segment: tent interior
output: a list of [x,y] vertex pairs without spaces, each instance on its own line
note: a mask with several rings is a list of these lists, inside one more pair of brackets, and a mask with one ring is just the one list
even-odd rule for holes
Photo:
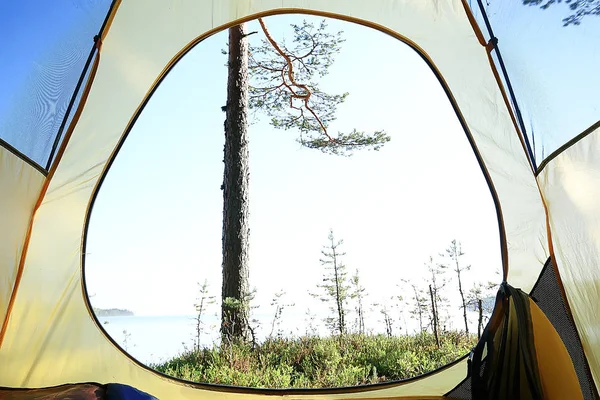
[[[600,43],[600,0],[561,3],[550,0],[497,1],[467,0],[369,0],[281,0],[165,1],[97,0],[83,3],[62,0],[55,2],[5,2],[0,5],[1,76],[0,115],[0,398],[138,398],[185,399],[274,398],[361,399],[597,398],[600,375],[600,318],[594,307],[600,303],[600,205],[596,200],[600,195]],[[313,389],[266,389],[191,382],[160,373],[137,360],[109,334],[94,311],[86,275],[90,222],[100,189],[143,114],[181,60],[216,34],[244,22],[290,14],[336,19],[376,30],[410,49],[429,70],[455,117],[466,147],[472,154],[472,169],[485,181],[498,230],[497,256],[502,277],[491,315],[478,343],[471,352],[437,369],[407,379],[349,387]],[[353,79],[368,80],[361,71],[349,71]],[[427,164],[427,148],[415,155]],[[408,168],[391,174],[416,174]],[[154,160],[153,169],[161,169],[162,160]],[[183,179],[195,179],[193,170]]]

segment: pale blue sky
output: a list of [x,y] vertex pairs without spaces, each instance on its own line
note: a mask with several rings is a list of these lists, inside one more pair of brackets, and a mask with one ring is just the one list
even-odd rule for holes
[[[351,92],[331,130],[386,130],[393,140],[379,152],[362,152],[346,159],[302,148],[295,141],[298,132],[274,130],[263,120],[250,126],[251,182],[251,234],[250,279],[263,313],[270,313],[269,303],[276,290],[285,289],[298,315],[324,305],[306,295],[321,280],[320,251],[330,228],[345,241],[345,263],[351,272],[358,268],[370,295],[369,302],[382,302],[401,292],[396,286],[402,278],[421,279],[424,261],[444,250],[453,238],[460,239],[474,272],[466,281],[494,279],[494,271],[500,268],[498,225],[490,192],[452,108],[437,79],[417,54],[402,43],[375,30],[331,19],[331,30],[344,30],[347,41],[322,86],[325,91]],[[225,102],[226,71],[220,50],[226,43],[226,34],[222,33],[203,41],[174,68],[145,108],[106,179],[95,204],[88,233],[87,282],[94,306],[128,308],[141,315],[192,314],[197,282],[208,278],[214,295],[220,294],[221,247],[223,114],[219,109]],[[275,37],[282,38],[282,28],[304,16],[268,17],[267,22]]]

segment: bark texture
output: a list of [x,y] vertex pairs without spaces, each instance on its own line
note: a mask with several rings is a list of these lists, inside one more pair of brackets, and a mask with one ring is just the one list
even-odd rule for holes
[[[247,297],[249,293],[248,283],[249,271],[248,265],[249,241],[249,167],[248,132],[248,46],[245,24],[229,28],[229,43],[227,95],[225,129],[223,196],[222,269],[223,280],[222,291],[222,320],[221,333],[229,337],[248,338],[248,310]],[[238,307],[226,306],[227,298],[239,301]]]

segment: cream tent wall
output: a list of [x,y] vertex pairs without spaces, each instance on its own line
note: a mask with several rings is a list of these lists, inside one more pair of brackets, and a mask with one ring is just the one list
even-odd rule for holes
[[600,303],[600,270],[598,266],[600,258],[600,175],[600,122],[577,138],[547,163],[541,171],[538,177],[547,206],[555,258],[575,322],[577,326],[593,377],[596,383],[600,381],[600,319],[596,305]]
[[45,175],[26,161],[19,157],[18,153],[12,149],[10,150],[6,147],[0,147],[0,229],[2,233],[0,244],[0,326],[4,322],[7,312],[13,287],[14,287],[32,212],[38,198],[45,179]]
[[[212,390],[207,386],[187,384],[155,374],[130,358],[108,339],[92,317],[84,289],[85,233],[91,205],[100,183],[136,118],[160,81],[187,51],[206,37],[237,22],[263,15],[294,12],[312,13],[345,19],[381,30],[403,41],[421,54],[443,85],[479,161],[497,206],[503,260],[509,283],[526,291],[531,290],[549,254],[545,211],[539,187],[491,66],[487,50],[477,27],[471,23],[465,3],[459,0],[414,1],[410,0],[253,0],[196,1],[198,0],[116,1],[103,34],[88,95],[47,178],[42,174],[4,149],[0,149],[0,216],[3,222],[3,238],[0,245],[0,269],[3,292],[0,296],[0,316],[4,316],[9,296],[15,298],[0,347],[0,386],[37,387],[84,381],[119,382],[131,385],[161,398],[247,398],[253,391],[243,394],[231,389]],[[466,363],[464,359],[444,369],[409,382],[342,391],[294,392],[267,392],[276,397],[356,398],[421,395],[438,396],[448,392],[466,376]],[[16,272],[22,257],[22,279],[14,286]],[[28,247],[22,255],[27,229],[31,229]],[[583,310],[577,314],[578,321],[592,318]],[[585,342],[591,345],[598,335],[590,332]],[[574,277],[566,280],[567,290],[575,285]],[[581,303],[581,297],[572,293],[568,299]],[[547,180],[561,184],[559,176]],[[41,189],[45,180],[48,185],[46,192]],[[193,177],[194,171],[180,171]],[[591,157],[582,161],[598,163]],[[40,207],[34,212],[34,205],[39,201]],[[545,173],[553,171],[548,164]]]

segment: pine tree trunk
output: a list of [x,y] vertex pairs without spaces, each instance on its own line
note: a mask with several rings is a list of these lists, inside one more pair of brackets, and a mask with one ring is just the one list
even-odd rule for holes
[[340,290],[340,280],[338,272],[337,257],[334,245],[333,239],[331,239],[332,245],[333,263],[335,283],[336,297],[336,303],[338,314],[338,329],[341,337],[344,335],[345,328],[344,313],[343,307]]
[[432,308],[433,326],[434,334],[436,341],[437,346],[439,347],[440,345],[439,337],[438,332],[438,319],[437,312],[436,307],[437,309],[436,303],[434,300],[434,294],[431,285],[429,285],[429,289],[431,300]]
[[362,297],[359,295],[358,299],[359,303],[358,311],[359,315],[359,334],[364,334],[365,330],[364,328],[365,326],[364,319],[364,315],[362,301]]
[[462,284],[461,279],[460,270],[457,263],[458,285],[459,291],[461,298],[462,302],[463,314],[465,326],[465,331],[468,336],[469,333],[467,314],[467,306],[462,288]]
[[481,334],[483,322],[483,318],[482,301],[483,300],[479,299],[477,300],[478,304],[479,317],[478,320],[478,339],[482,338],[481,337]]
[[[246,296],[250,293],[248,289],[249,215],[249,160],[247,123],[248,111],[248,44],[245,35],[245,24],[229,28],[229,46],[227,96],[225,130],[223,194],[222,267],[223,282],[222,287],[222,334],[229,336],[246,338],[248,331],[248,308]],[[235,310],[227,309],[224,300],[228,298],[239,300],[243,306]]]

